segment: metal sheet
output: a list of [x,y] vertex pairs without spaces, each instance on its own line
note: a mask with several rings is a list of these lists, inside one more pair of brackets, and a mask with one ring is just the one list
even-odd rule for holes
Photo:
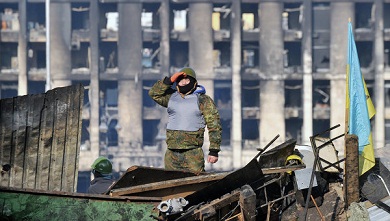
[[[368,209],[369,216],[370,220],[381,221],[389,221],[390,219],[390,214],[382,209],[374,205],[375,206],[373,206],[369,208]],[[384,200],[382,200],[385,204],[390,206],[390,197],[388,197]]]
[[[296,182],[299,190],[305,189],[309,188],[310,184],[310,179],[312,171],[312,168],[307,168],[303,169],[294,171],[295,175]],[[315,176],[314,175],[313,183],[313,187],[317,186],[317,181]]]
[[[302,145],[297,145],[295,148],[302,154],[302,158],[301,156],[303,162],[306,166],[306,168],[304,169],[294,171],[297,185],[299,190],[309,188],[311,175],[313,168],[314,163],[314,159],[315,157],[311,147],[310,146]],[[314,175],[313,183],[313,187],[317,186],[317,181],[315,176]]]

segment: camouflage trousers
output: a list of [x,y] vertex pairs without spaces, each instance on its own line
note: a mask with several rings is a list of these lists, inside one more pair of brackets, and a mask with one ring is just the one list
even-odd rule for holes
[[182,149],[178,150],[167,149],[164,160],[165,165],[165,169],[170,170],[178,170],[189,171],[197,174],[201,172],[204,172],[205,162],[204,157],[204,153],[202,148],[196,148],[194,149],[190,149],[186,150]]

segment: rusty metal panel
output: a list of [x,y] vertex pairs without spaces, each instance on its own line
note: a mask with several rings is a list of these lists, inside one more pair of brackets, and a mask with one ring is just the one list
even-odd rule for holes
[[4,173],[0,182],[0,186],[6,186],[11,187],[74,192],[77,187],[78,164],[81,129],[81,115],[84,93],[83,85],[77,85],[53,89],[43,94],[29,95],[0,100],[0,164],[3,165],[7,164],[11,165],[11,169],[8,173]]

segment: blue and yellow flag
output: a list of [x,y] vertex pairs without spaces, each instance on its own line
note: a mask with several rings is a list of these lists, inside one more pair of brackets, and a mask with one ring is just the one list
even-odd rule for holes
[[359,175],[362,175],[375,165],[375,159],[372,139],[370,119],[375,115],[375,109],[366,86],[363,76],[361,72],[359,60],[355,42],[354,39],[352,25],[349,21],[348,28],[348,54],[347,75],[346,100],[348,133],[358,135],[359,155]]

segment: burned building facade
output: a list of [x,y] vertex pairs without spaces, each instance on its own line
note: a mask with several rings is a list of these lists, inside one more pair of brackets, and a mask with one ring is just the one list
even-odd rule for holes
[[[165,148],[165,138],[166,110],[155,104],[146,93],[154,82],[173,73],[183,66],[191,66],[197,71],[198,81],[206,87],[207,94],[213,98],[220,112],[223,129],[223,138],[219,162],[214,166],[207,165],[207,170],[232,170],[246,164],[256,152],[279,133],[281,142],[293,138],[302,144],[309,144],[309,137],[332,126],[345,123],[345,94],[348,20],[352,20],[362,70],[377,111],[373,124],[375,147],[382,148],[390,138],[390,74],[389,70],[390,30],[390,8],[390,0],[350,0],[346,1],[286,0],[263,1],[259,0],[103,0],[51,0],[48,5],[44,0],[0,0],[0,7],[2,22],[0,45],[0,97],[5,98],[28,94],[44,93],[46,89],[81,83],[86,87],[84,100],[80,160],[80,171],[89,171],[91,163],[99,155],[108,156],[113,162],[115,171],[123,171],[132,165],[162,167]],[[338,135],[344,131],[343,126],[333,133]],[[335,145],[343,153],[343,142]]]

